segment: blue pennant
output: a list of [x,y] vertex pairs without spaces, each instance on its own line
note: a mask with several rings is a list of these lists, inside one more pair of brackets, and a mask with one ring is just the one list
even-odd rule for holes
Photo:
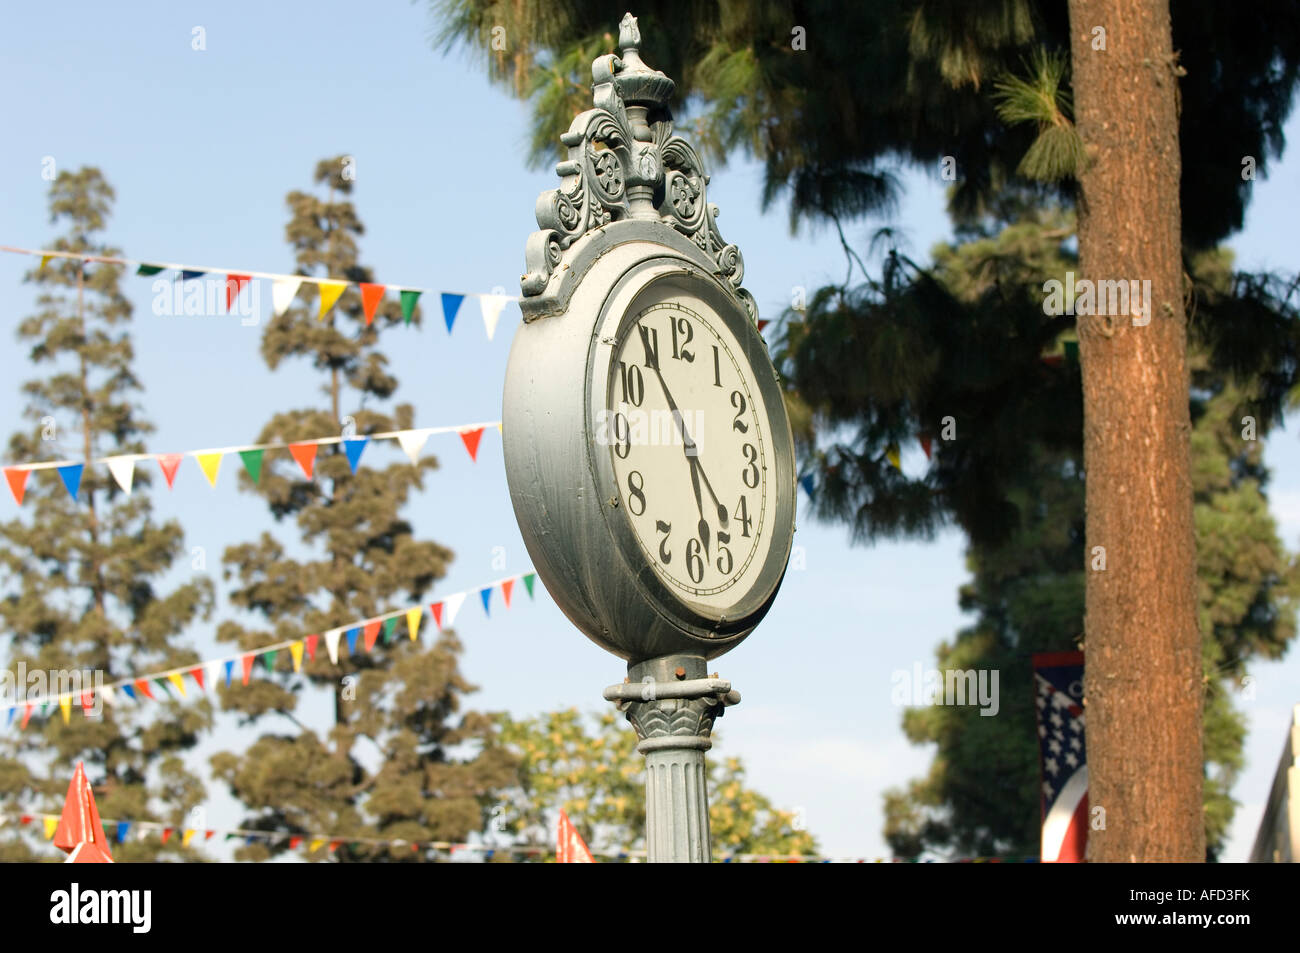
[[233,672],[234,662],[233,660],[229,660],[224,663],[224,667],[226,686],[229,688],[231,684]]
[[810,473],[799,478],[799,483],[803,488],[807,494],[810,500],[814,498],[814,482],[813,475]]
[[446,324],[449,334],[451,331],[459,308],[465,296],[463,294],[445,293],[441,293],[441,300]]
[[355,655],[357,640],[360,633],[360,628],[354,628],[347,631],[346,635],[349,655]]
[[480,593],[485,612],[485,614],[490,616],[490,611],[489,606],[492,589],[490,586],[481,589]]
[[119,843],[124,843],[126,839],[132,823],[128,821],[118,821],[116,835]]
[[136,699],[135,691],[134,687],[128,684],[122,684],[120,687],[124,694],[134,702]]
[[72,464],[57,468],[60,476],[71,497],[76,500],[84,468],[84,464]]
[[347,438],[343,440],[346,455],[349,462],[352,473],[356,473],[360,458],[369,441],[369,437],[361,437],[357,438]]

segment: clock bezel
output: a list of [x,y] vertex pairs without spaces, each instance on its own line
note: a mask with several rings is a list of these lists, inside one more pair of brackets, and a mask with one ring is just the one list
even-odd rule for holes
[[[793,463],[793,441],[780,387],[765,344],[742,304],[710,274],[689,261],[674,257],[658,257],[641,261],[625,273],[608,294],[593,327],[588,355],[585,389],[585,433],[589,464],[609,534],[643,598],[662,616],[691,635],[711,642],[726,639],[751,628],[766,612],[778,592],[793,545],[795,477]],[[618,344],[645,305],[640,303],[668,285],[677,296],[704,302],[738,341],[737,360],[748,363],[752,384],[762,399],[772,446],[768,481],[775,499],[770,546],[757,573],[725,610],[706,612],[689,603],[689,598],[663,581],[653,567],[622,504],[614,469],[612,444],[596,440],[596,416],[607,410]]]

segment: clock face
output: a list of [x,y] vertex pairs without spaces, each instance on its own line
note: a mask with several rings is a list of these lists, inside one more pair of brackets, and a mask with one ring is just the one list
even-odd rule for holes
[[774,448],[768,412],[743,347],[712,306],[690,294],[680,292],[643,299],[620,325],[609,370],[608,405],[597,428],[598,438],[608,443],[620,502],[648,564],[667,588],[699,612],[720,619],[748,594],[760,575],[772,545],[776,511]]

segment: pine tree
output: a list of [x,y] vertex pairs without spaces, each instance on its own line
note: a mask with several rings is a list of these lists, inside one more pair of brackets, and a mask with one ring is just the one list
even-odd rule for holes
[[[134,352],[127,328],[133,310],[119,288],[122,266],[92,260],[120,254],[102,240],[115,192],[97,168],[59,173],[49,192],[52,220],[66,229],[50,248],[88,257],[52,258],[26,276],[40,290],[37,313],[21,321],[16,335],[34,363],[48,372],[23,384],[29,428],[10,437],[7,455],[15,462],[70,459],[83,462],[75,499],[53,468],[30,473],[19,517],[0,525],[0,565],[4,572],[0,617],[10,638],[10,670],[96,673],[106,684],[135,674],[188,664],[197,660],[182,638],[187,626],[211,612],[213,586],[203,577],[160,591],[160,581],[184,554],[182,527],[152,519],[149,471],[137,471],[129,496],[92,457],[143,452],[142,438],[153,430],[137,404],[142,388],[133,371]],[[72,698],[68,721],[55,703],[21,730],[22,707],[1,739],[0,788],[7,810],[59,812],[76,761],[85,761],[102,817],[183,825],[186,814],[204,799],[204,786],[182,759],[213,719],[207,699],[179,703],[168,698],[169,687],[150,686],[158,702],[130,703],[119,692],[99,717],[82,716],[80,697]],[[176,840],[131,840],[112,847],[116,860],[138,862],[199,856]],[[54,859],[47,844],[38,848],[9,825],[0,853],[3,860]]]
[[[511,760],[489,745],[468,758],[454,759],[452,749],[488,742],[492,725],[486,716],[460,710],[463,696],[475,690],[458,671],[460,644],[452,632],[422,634],[433,648],[408,638],[405,625],[390,628],[369,653],[359,638],[353,653],[341,640],[337,665],[331,662],[323,645],[296,675],[285,652],[275,662],[277,676],[222,688],[224,704],[260,724],[278,714],[291,732],[264,735],[245,752],[214,755],[213,770],[253,814],[244,827],[405,840],[459,840],[482,827],[488,793],[511,777]],[[276,520],[293,519],[302,542],[294,548],[265,531],[257,541],[227,548],[226,576],[237,581],[231,602],[264,618],[265,628],[224,622],[217,637],[246,649],[313,634],[419,602],[445,571],[454,554],[439,543],[417,540],[401,511],[438,463],[426,454],[417,465],[366,460],[354,473],[343,445],[322,448],[310,480],[288,455],[266,455],[241,476],[241,487],[262,494]],[[368,324],[359,292],[350,285],[322,322],[313,284],[302,285],[298,303],[267,324],[261,352],[271,371],[288,359],[306,360],[323,377],[324,404],[276,413],[261,430],[256,442],[292,441],[343,433],[353,437],[414,427],[414,409],[405,403],[381,410],[399,386],[378,346],[380,329],[396,329],[405,323],[400,304],[388,296]],[[286,231],[301,274],[371,283],[371,270],[358,263],[357,238],[363,234],[344,157],[319,162],[314,179],[326,194],[294,191],[286,198],[291,215]],[[313,685],[332,690],[336,723],[326,733],[301,725],[294,714],[300,692]],[[415,861],[429,859],[406,850],[354,847],[311,859]],[[259,860],[286,847],[283,843],[242,847],[240,857]]]

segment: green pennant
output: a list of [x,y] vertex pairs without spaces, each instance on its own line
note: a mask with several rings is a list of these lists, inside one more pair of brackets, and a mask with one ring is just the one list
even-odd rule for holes
[[385,644],[390,644],[392,640],[394,631],[398,621],[398,617],[392,617],[383,621],[383,637]]
[[273,650],[262,654],[262,658],[266,669],[268,673],[274,673],[276,660],[278,654],[278,650]]
[[154,679],[155,683],[161,687],[169,698],[173,697],[171,686],[168,680],[164,677],[159,677]]
[[523,581],[530,598],[533,598],[534,590],[534,586],[536,574],[534,573],[530,573],[523,576]]
[[400,295],[400,305],[405,322],[409,325],[412,319],[415,306],[422,292],[411,290],[401,290]]
[[246,470],[255,484],[259,483],[264,450],[260,449],[239,451],[240,456]]
[[152,276],[160,273],[166,269],[162,266],[147,264],[140,264],[137,269],[136,275],[141,276]]
[[227,832],[225,835],[224,840],[228,841],[236,838],[240,836],[232,832]]

